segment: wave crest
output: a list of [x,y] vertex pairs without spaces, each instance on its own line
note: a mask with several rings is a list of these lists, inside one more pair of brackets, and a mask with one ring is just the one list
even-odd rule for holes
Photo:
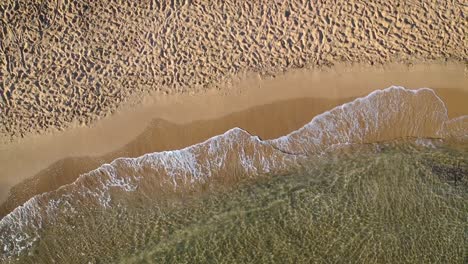
[[417,90],[408,90],[402,87],[395,86],[382,90],[377,90],[365,97],[356,99],[352,102],[342,105],[315,117],[306,125],[300,129],[280,138],[268,141],[280,150],[292,153],[312,154],[320,152],[333,145],[375,142],[407,137],[418,137],[433,138],[440,137],[443,126],[448,119],[447,110],[442,100],[430,89],[424,88]]

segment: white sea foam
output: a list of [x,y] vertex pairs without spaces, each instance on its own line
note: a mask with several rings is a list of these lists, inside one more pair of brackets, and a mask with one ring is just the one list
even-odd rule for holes
[[290,153],[317,153],[333,145],[342,144],[364,143],[370,141],[389,140],[404,137],[439,137],[444,124],[448,119],[447,110],[442,100],[431,89],[423,88],[416,90],[410,90],[397,86],[393,86],[383,90],[377,90],[364,97],[334,108],[315,117],[303,127],[289,134],[268,142],[281,150]]
[[[285,168],[288,161],[293,162],[296,157],[281,152],[275,149],[239,128],[233,128],[222,135],[211,138],[206,141],[180,150],[152,153],[136,158],[120,158],[109,164],[105,164],[97,169],[82,175],[73,184],[62,186],[58,190],[36,196],[3,218],[0,222],[0,240],[3,245],[3,256],[6,257],[18,254],[25,249],[30,247],[39,237],[39,232],[45,223],[53,224],[56,214],[66,212],[70,214],[76,213],[72,204],[84,200],[89,201],[91,197],[102,207],[111,207],[112,197],[111,189],[118,189],[129,192],[136,191],[143,177],[138,173],[145,168],[151,168],[155,175],[163,175],[167,181],[177,188],[177,183],[191,184],[204,181],[223,172],[229,172],[229,162],[235,162],[244,173],[250,175],[275,171]],[[28,229],[28,233],[23,231]]]

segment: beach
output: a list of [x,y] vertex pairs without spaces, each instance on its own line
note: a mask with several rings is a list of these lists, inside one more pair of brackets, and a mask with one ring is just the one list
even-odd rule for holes
[[[398,254],[368,246],[364,260],[368,262],[439,262],[443,259],[459,260],[460,256],[449,241],[461,241],[459,235],[441,241],[445,234],[459,234],[466,181],[466,156],[468,137],[468,58],[466,7],[459,1],[292,1],[80,1],[53,1],[32,4],[22,0],[0,3],[0,261],[36,263],[115,262],[130,263],[174,258],[182,261],[200,241],[191,239],[198,233],[224,241],[225,235],[218,226],[233,226],[239,221],[255,234],[257,221],[263,216],[256,211],[274,212],[277,203],[291,217],[313,226],[315,221],[301,215],[316,206],[294,207],[310,199],[329,203],[350,215],[343,216],[327,211],[328,205],[316,205],[324,211],[320,228],[303,229],[337,240],[341,226],[369,235],[380,227],[378,219],[387,218],[413,226],[405,208],[425,204],[429,206],[414,214],[423,219],[432,214],[444,224],[427,223],[421,227],[442,227],[431,234],[417,228],[408,231],[415,236],[408,240],[397,229],[376,236]],[[315,244],[314,257],[284,261],[298,263],[336,253],[332,242],[323,253]],[[403,249],[388,236],[417,245],[417,250],[400,258]],[[412,188],[421,192],[404,202],[394,195],[399,188],[412,195]],[[265,252],[274,250],[262,244],[262,237],[254,235],[251,241]],[[347,201],[362,196],[354,206],[363,206],[364,210],[348,210]],[[348,218],[352,225],[340,224],[330,229],[328,222]],[[367,221],[366,216],[376,224],[363,231],[354,229]],[[438,198],[452,210],[445,216],[438,207]],[[359,244],[343,242],[342,246],[351,246],[348,253],[359,252]],[[201,259],[218,259],[202,247]],[[418,240],[418,234],[424,234],[433,243],[429,246]],[[303,201],[292,194],[301,189],[308,190]],[[71,250],[67,242],[88,248],[82,252]],[[84,236],[65,242],[62,238],[75,236],[74,227]],[[119,241],[117,223],[128,227]],[[249,189],[263,194],[249,202]],[[251,235],[235,233],[234,244]],[[272,228],[285,229],[269,217]],[[120,245],[123,250],[116,255],[111,245]],[[231,194],[244,202],[228,201]],[[332,235],[320,232],[328,229],[337,231]],[[184,253],[173,252],[172,247],[184,249]],[[137,215],[149,223],[140,225]],[[367,203],[384,209],[367,208]],[[273,245],[284,238],[272,238]],[[437,244],[430,253],[423,250]],[[321,185],[332,188],[322,192]],[[184,221],[193,217],[195,224]],[[334,198],[333,187],[339,186]],[[358,253],[354,260],[362,262]],[[402,205],[394,211],[393,204]],[[444,191],[435,196],[434,190]]]

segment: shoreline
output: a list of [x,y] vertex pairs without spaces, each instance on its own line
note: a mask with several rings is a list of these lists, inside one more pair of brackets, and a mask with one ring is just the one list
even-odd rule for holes
[[[92,127],[77,127],[61,132],[29,137],[15,143],[0,145],[0,164],[4,169],[0,181],[5,190],[0,190],[0,202],[4,202],[10,188],[26,179],[46,171],[67,157],[93,156],[97,163],[107,162],[109,158],[138,155],[142,153],[182,148],[223,132],[235,126],[240,127],[265,140],[286,134],[301,127],[316,115],[378,89],[383,89],[393,85],[399,85],[412,89],[426,87],[433,88],[447,105],[450,118],[468,114],[468,110],[463,104],[468,98],[467,78],[464,64],[458,63],[430,65],[390,65],[382,67],[340,66],[323,70],[295,70],[276,77],[262,79],[257,76],[250,76],[232,84],[227,91],[210,91],[194,95],[149,96],[143,99],[141,106],[133,109],[123,109],[112,116],[96,122]],[[143,138],[142,142],[152,141],[158,144],[143,143],[130,145],[139,138]],[[55,180],[57,184],[62,184],[58,173]],[[156,119],[161,121],[155,127],[151,121]],[[161,141],[153,140],[159,134],[160,139],[166,135]],[[154,126],[158,132],[148,133]],[[104,158],[95,158],[104,154]]]

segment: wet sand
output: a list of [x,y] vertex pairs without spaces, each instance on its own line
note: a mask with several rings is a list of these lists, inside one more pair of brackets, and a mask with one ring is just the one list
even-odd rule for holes
[[434,89],[448,106],[449,116],[454,117],[468,114],[468,110],[464,102],[468,101],[467,80],[462,63],[444,65],[416,65],[412,66],[396,65],[370,68],[362,66],[342,67],[317,71],[294,71],[275,78],[261,79],[257,76],[248,76],[234,85],[227,91],[214,91],[192,96],[153,96],[145,99],[145,104],[138,108],[127,109],[90,127],[79,127],[63,132],[28,138],[15,143],[1,146],[0,164],[4,169],[0,178],[2,189],[1,197],[2,201],[6,198],[7,190],[27,178],[34,176],[35,181],[25,181],[13,189],[15,194],[0,209],[0,215],[3,215],[22,203],[35,194],[55,189],[64,184],[72,182],[80,174],[91,170],[118,157],[135,157],[146,153],[164,150],[178,149],[204,140],[234,127],[240,127],[264,139],[276,138],[297,129],[309,121],[316,115],[377,89],[382,89],[394,84],[412,88],[429,87]]

